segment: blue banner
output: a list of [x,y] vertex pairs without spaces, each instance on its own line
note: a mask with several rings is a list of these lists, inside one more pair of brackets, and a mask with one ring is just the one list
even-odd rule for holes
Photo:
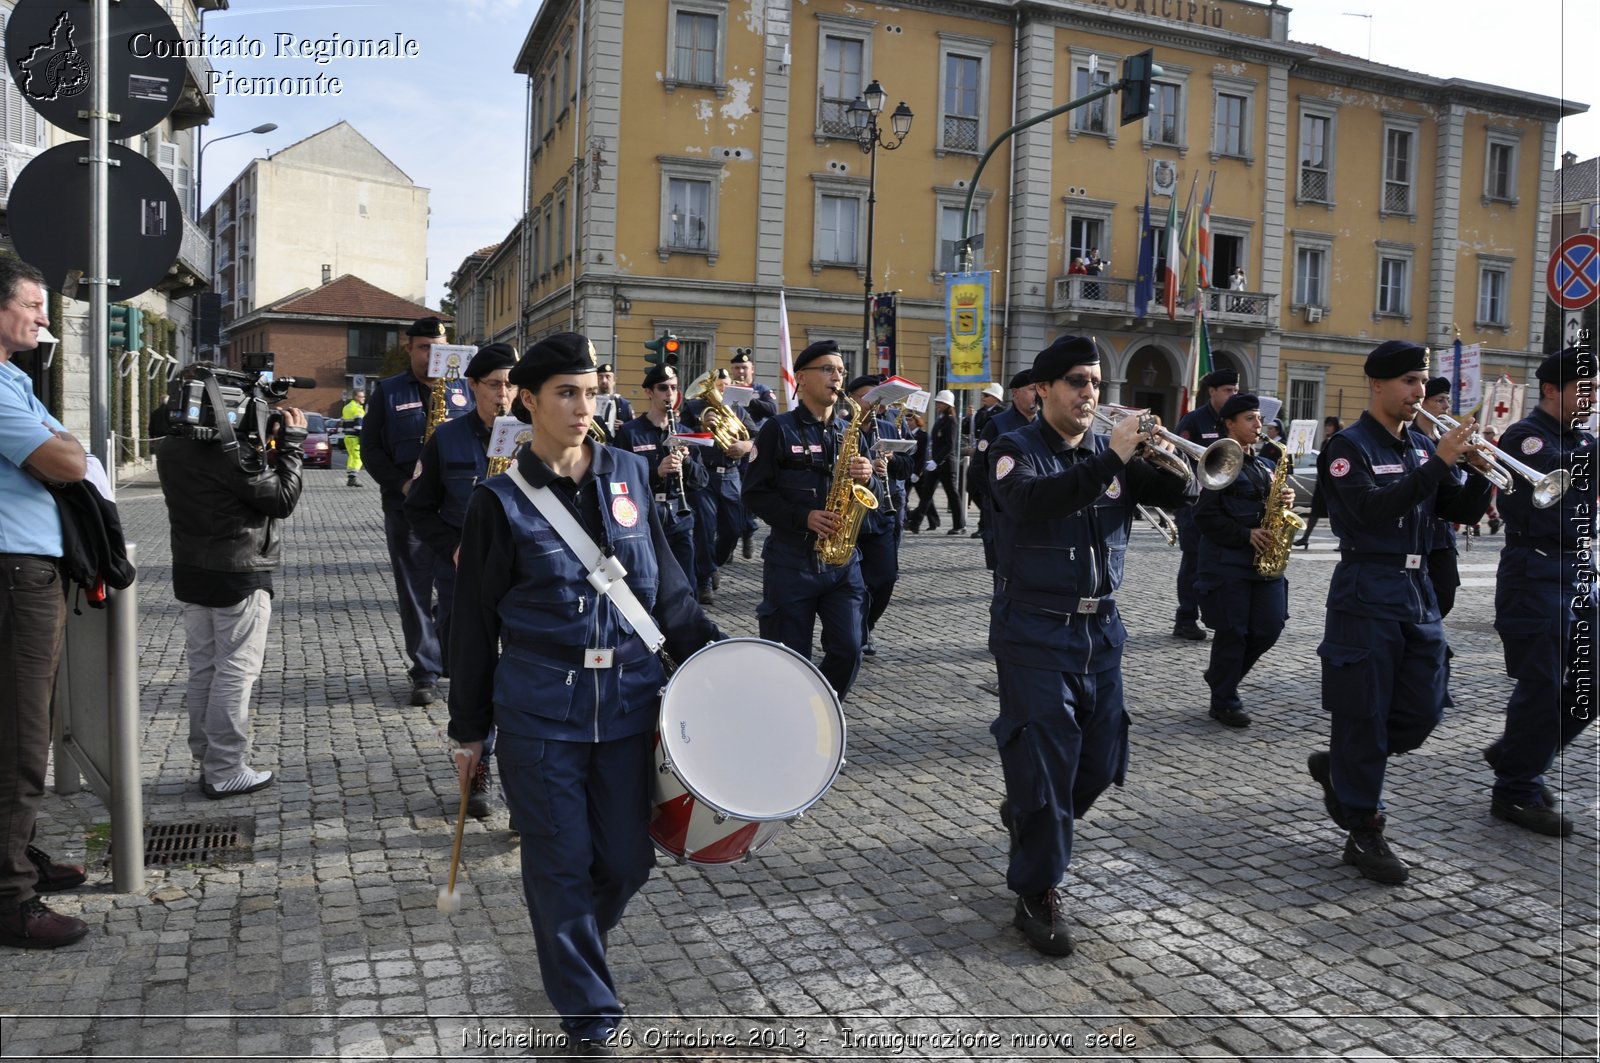
[[982,271],[946,274],[947,348],[949,361],[948,381],[953,384],[986,383],[991,380],[989,362],[990,272]]

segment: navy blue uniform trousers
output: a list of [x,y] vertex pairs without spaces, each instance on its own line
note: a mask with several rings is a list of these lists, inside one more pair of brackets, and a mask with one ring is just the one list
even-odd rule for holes
[[806,550],[803,557],[769,537],[763,547],[763,596],[757,611],[760,638],[781,643],[810,660],[816,623],[821,620],[823,658],[819,668],[841,700],[847,695],[860,666],[866,597],[859,556],[838,567],[822,565],[814,551]]
[[[393,569],[403,635],[412,663],[408,673],[413,682],[433,682],[445,672],[441,643],[437,629],[433,601],[436,578],[436,555],[411,529],[402,512],[385,507],[384,522],[386,545]],[[442,605],[447,600],[442,589],[439,596]]]
[[1180,561],[1176,584],[1177,604],[1175,623],[1181,625],[1196,623],[1200,617],[1199,599],[1195,587],[1198,570],[1199,549],[1201,534],[1191,517],[1181,510],[1177,520],[1179,531]]
[[1001,717],[991,728],[997,740],[1018,847],[1007,869],[1008,888],[1022,897],[1034,897],[1060,884],[1071,859],[1074,825],[1110,785],[1122,783],[1128,758],[1128,716],[1123,706],[1121,665],[1089,675],[1029,667],[997,658]]
[[1419,623],[1376,619],[1332,608],[1327,612],[1324,642],[1318,649],[1322,660],[1322,699],[1331,712],[1332,780],[1339,802],[1353,814],[1379,811],[1387,757],[1419,748],[1442,719],[1445,681],[1445,640],[1442,622]]
[[653,772],[653,732],[608,742],[581,743],[529,738],[500,731],[498,741],[501,780],[512,818],[521,827],[521,875],[536,941],[544,989],[568,1033],[578,1037],[598,1036],[618,1026],[624,1010],[605,957],[604,936],[619,923],[629,901],[647,881],[655,859],[647,828],[651,813],[650,779]]
[[869,535],[864,533],[858,537],[857,544],[860,555],[860,565],[867,601],[863,617],[863,641],[889,606],[898,576],[897,520],[884,532]]
[[1211,691],[1210,708],[1214,710],[1243,710],[1238,692],[1238,685],[1255,664],[1279,639],[1287,618],[1287,583],[1285,579],[1261,580],[1231,578],[1220,586],[1198,594],[1206,625],[1213,633],[1210,661],[1204,677]]

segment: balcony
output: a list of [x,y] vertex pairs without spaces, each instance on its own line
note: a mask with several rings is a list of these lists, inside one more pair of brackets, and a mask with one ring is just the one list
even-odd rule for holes
[[213,278],[213,261],[210,242],[200,228],[186,217],[177,261],[169,268],[167,276],[155,285],[155,289],[170,298],[185,298],[210,288]]
[[[214,97],[206,92],[212,67],[208,59],[196,55],[185,58],[187,76],[170,117],[173,129],[180,130],[207,123],[215,116]],[[200,26],[190,14],[191,4],[185,0],[161,0],[160,6],[167,12],[174,26],[186,41],[200,40]],[[206,0],[198,0],[197,5],[215,9],[219,6]]]
[[[1136,318],[1136,280],[1125,278],[1074,274],[1054,278],[1051,309],[1062,318],[1061,323],[1084,321],[1107,327],[1126,324]],[[1207,318],[1211,324],[1253,331],[1266,331],[1277,327],[1274,312],[1275,297],[1271,293],[1208,289],[1201,290]],[[1149,315],[1166,318],[1159,285],[1151,300]],[[1193,320],[1193,309],[1181,304],[1178,308],[1178,320],[1188,322]]]

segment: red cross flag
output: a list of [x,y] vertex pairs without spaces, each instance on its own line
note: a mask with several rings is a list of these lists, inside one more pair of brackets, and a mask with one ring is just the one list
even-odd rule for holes
[[1496,380],[1484,385],[1484,400],[1479,422],[1483,428],[1492,428],[1497,436],[1503,435],[1506,429],[1524,416],[1524,407],[1527,388],[1523,385],[1513,383],[1507,376],[1503,375]]

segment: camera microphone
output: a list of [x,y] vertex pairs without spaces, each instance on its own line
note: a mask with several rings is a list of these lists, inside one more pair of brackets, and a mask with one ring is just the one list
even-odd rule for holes
[[288,387],[293,388],[312,389],[318,386],[316,379],[308,377],[284,377],[279,378],[280,382]]

